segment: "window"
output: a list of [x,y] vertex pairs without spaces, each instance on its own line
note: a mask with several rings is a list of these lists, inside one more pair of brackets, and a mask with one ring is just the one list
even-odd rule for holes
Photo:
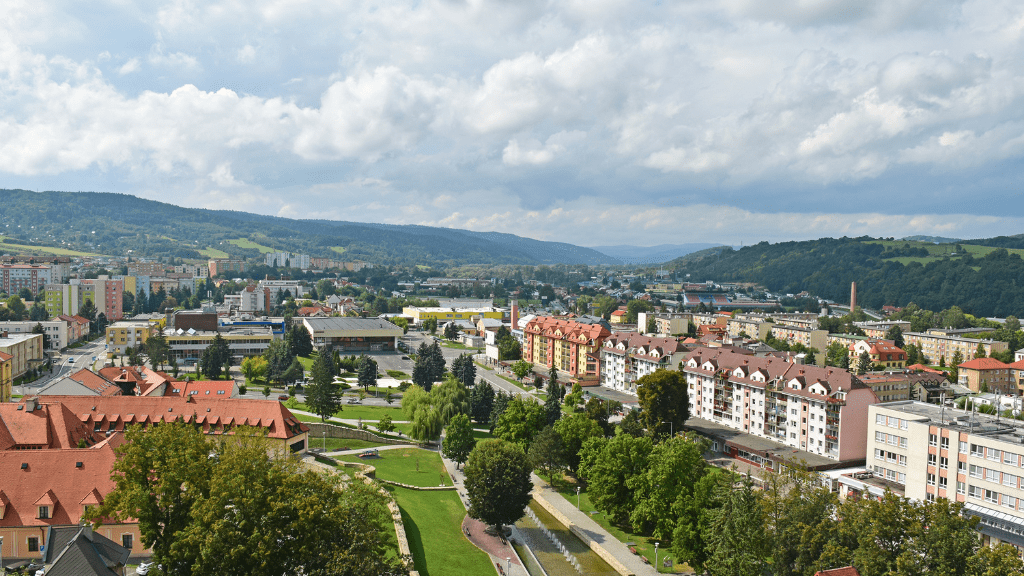
[[1016,475],[1005,473],[1003,473],[1002,483],[1006,486],[1014,488],[1017,488],[1018,483]]
[[886,440],[886,434],[882,432],[876,430],[875,435],[875,441],[880,443],[884,443]]
[[983,451],[983,447],[979,446],[975,444],[970,444],[970,452],[971,456],[984,457]]
[[929,473],[927,475],[927,484],[930,486],[935,486],[936,484],[936,478],[935,474]]
[[1011,496],[1003,494],[1002,497],[1002,505],[1009,508],[1014,509],[1016,508],[1016,501],[1017,499]]
[[959,452],[962,453],[968,453],[968,443],[960,440],[959,445]]
[[984,469],[972,464],[970,465],[969,476],[976,478],[981,478],[983,474]]
[[124,548],[133,549],[133,534],[122,534],[122,545]]
[[884,415],[880,414],[876,414],[876,425],[884,425],[885,423],[886,418]]
[[966,486],[964,482],[958,482],[956,483],[957,489],[957,493],[960,494],[966,494]]
[[936,455],[932,454],[929,454],[927,458],[927,462],[929,466],[935,466],[936,464]]
[[999,462],[1001,459],[1002,454],[1000,450],[996,450],[991,448],[987,448],[986,452],[987,452],[986,456],[988,460]]
[[37,518],[42,519],[49,519],[49,506],[39,506],[38,510],[38,514]]
[[898,444],[900,448],[907,448],[907,438],[903,437],[899,437],[899,441]]
[[941,475],[938,479],[938,484],[939,488],[946,489],[947,487],[947,478],[945,477],[941,477]]
[[940,457],[939,462],[939,467],[942,469],[948,469],[948,464],[949,462],[947,457]]
[[1008,452],[1003,452],[1003,463],[1009,465],[1016,466],[1018,461],[1018,457],[1016,454]]
[[958,472],[962,473],[966,472],[967,468],[967,463],[962,461],[959,461],[957,466]]
[[988,481],[998,483],[1000,480],[1000,473],[996,470],[990,469],[986,469],[985,474],[985,479]]
[[942,437],[940,440],[940,448],[943,449],[949,449],[949,438],[947,437]]
[[938,443],[938,439],[937,435],[933,434],[929,434],[929,446],[935,447]]
[[981,488],[973,485],[968,486],[968,496],[975,498],[982,498],[983,492]]
[[30,537],[27,539],[28,551],[31,552],[39,552],[39,541],[38,537]]
[[990,503],[997,504],[999,500],[999,494],[993,491],[989,490],[984,490],[984,497],[985,501]]

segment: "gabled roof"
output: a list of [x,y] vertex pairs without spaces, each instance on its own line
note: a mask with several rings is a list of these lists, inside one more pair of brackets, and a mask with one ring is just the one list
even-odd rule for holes
[[12,355],[6,353],[0,352],[0,362],[5,362],[13,359]]
[[[0,527],[65,525],[78,523],[91,493],[95,490],[100,494],[108,494],[115,486],[110,477],[110,470],[116,458],[114,446],[117,442],[105,441],[91,448],[76,449],[12,450],[0,451],[0,476],[3,480],[3,493],[7,500]],[[39,505],[51,505],[50,519],[37,519]]]
[[861,576],[855,567],[844,567],[842,568],[820,571],[816,572],[814,576]]
[[109,380],[87,369],[82,369],[69,376],[71,379],[76,381],[93,390],[100,395],[121,395],[121,388]]
[[46,570],[46,575],[63,576],[117,576],[130,557],[132,551],[117,544],[92,530],[90,526],[61,526],[48,529],[43,562],[50,565]]
[[184,397],[195,396],[202,398],[229,398],[233,397],[235,389],[235,384],[233,380],[225,381],[207,381],[173,382],[169,383],[164,393],[164,396]]
[[[74,448],[78,446],[79,441],[84,439],[88,444],[94,443],[98,438],[69,411],[61,405],[47,404],[43,400],[37,408],[29,413],[27,403],[0,403],[0,452],[17,448]],[[89,396],[82,398],[92,399],[97,397]]]
[[985,370],[1006,369],[1010,366],[994,358],[983,357],[985,358],[976,358],[958,365],[958,368],[978,370]]

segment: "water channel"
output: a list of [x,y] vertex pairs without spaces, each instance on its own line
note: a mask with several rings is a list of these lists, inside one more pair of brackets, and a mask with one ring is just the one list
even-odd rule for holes
[[[517,529],[549,576],[618,576],[617,572],[536,502],[531,500],[528,514],[515,524]],[[532,563],[524,558],[531,576],[545,576]]]

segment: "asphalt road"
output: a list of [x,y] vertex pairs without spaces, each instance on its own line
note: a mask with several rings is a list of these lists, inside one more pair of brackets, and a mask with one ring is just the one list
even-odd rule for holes
[[53,368],[52,373],[46,373],[44,377],[23,386],[15,386],[12,394],[31,394],[36,390],[79,370],[96,366],[101,367],[105,358],[105,343],[102,338],[79,348],[72,348],[66,349],[53,357]]

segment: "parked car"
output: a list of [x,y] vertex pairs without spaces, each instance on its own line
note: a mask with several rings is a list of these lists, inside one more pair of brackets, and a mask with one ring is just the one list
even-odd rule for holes
[[136,574],[140,576],[146,576],[154,566],[154,562],[143,562],[139,564],[136,570]]
[[285,401],[289,400],[290,396],[289,396],[286,394],[282,394],[277,397],[278,401],[284,402]]
[[359,404],[362,402],[357,398],[352,398],[348,399],[347,403],[351,405],[352,404]]

